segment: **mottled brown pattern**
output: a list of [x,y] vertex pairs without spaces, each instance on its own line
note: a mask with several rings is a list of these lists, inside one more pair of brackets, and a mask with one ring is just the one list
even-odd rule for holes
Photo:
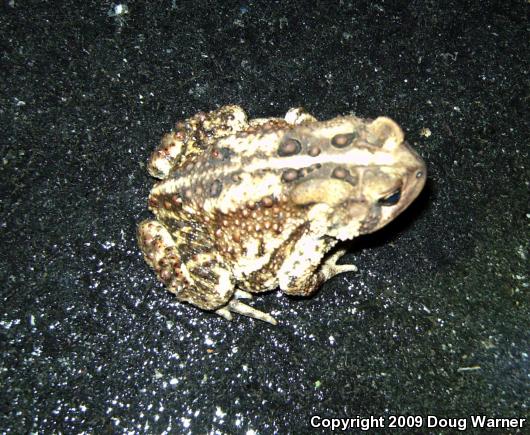
[[245,290],[251,292],[258,292],[270,290],[266,286],[266,282],[279,271],[285,260],[292,251],[294,246],[300,239],[304,233],[308,231],[309,223],[303,223],[294,229],[286,240],[276,249],[272,253],[268,262],[260,269],[253,272],[244,278],[240,283],[240,287]]
[[154,185],[148,200],[148,206],[157,219],[144,221],[138,226],[138,241],[146,261],[160,279],[179,299],[204,309],[211,310],[228,319],[236,312],[273,323],[276,319],[241,302],[239,298],[278,287],[288,294],[309,295],[323,282],[338,273],[355,270],[355,266],[335,264],[341,252],[325,259],[326,254],[339,241],[377,230],[395,217],[418,195],[425,181],[425,165],[404,141],[403,132],[392,120],[382,117],[372,121],[350,116],[338,117],[321,123],[301,108],[290,109],[284,119],[275,118],[250,120],[239,106],[226,106],[208,113],[201,112],[176,125],[176,130],[165,135],[149,161],[149,173],[162,180]]

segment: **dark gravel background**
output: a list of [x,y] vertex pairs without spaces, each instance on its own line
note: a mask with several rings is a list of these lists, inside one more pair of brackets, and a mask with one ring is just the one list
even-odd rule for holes
[[[81,432],[300,433],[309,431],[311,415],[335,417],[410,415],[466,418],[473,414],[530,418],[530,308],[528,268],[529,180],[529,1],[337,1],[333,2],[205,1],[110,2],[30,1],[8,0],[0,11],[0,145],[1,149],[0,274],[2,310],[0,314],[0,432]],[[344,261],[357,263],[361,272],[336,276],[311,299],[292,299],[274,292],[255,299],[254,306],[269,311],[282,322],[278,327],[240,317],[231,323],[178,302],[160,286],[142,259],[135,241],[135,224],[146,215],[146,199],[152,182],[145,170],[145,161],[161,136],[178,119],[228,103],[239,103],[254,117],[283,115],[288,108],[301,105],[322,119],[349,112],[365,117],[392,116],[405,129],[408,139],[429,165],[429,184],[420,198],[396,221],[378,233],[353,242]],[[444,429],[423,427],[417,431],[440,433]]]

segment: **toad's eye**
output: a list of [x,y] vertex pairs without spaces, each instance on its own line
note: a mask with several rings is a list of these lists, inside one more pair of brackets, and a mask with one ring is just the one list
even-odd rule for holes
[[401,188],[397,189],[391,193],[382,197],[378,200],[378,204],[382,206],[392,206],[398,203],[401,197]]

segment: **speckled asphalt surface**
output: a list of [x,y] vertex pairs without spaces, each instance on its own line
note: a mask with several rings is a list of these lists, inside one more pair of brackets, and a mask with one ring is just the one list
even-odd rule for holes
[[[530,398],[530,315],[528,266],[529,6],[527,1],[455,1],[227,2],[199,1],[191,2],[33,2],[5,1],[0,12],[0,141],[1,150],[0,271],[2,310],[0,314],[0,432],[281,433],[309,433],[311,417],[383,417],[387,426],[373,431],[387,432],[391,414],[423,417],[422,434],[457,431],[426,426],[428,415],[460,419],[470,425],[470,415],[529,418]],[[254,306],[272,313],[282,323],[275,327],[243,317],[230,322],[175,301],[144,264],[135,242],[135,224],[147,215],[146,198],[152,181],[145,172],[145,161],[160,137],[178,119],[228,103],[240,104],[254,117],[282,115],[289,107],[302,105],[321,119],[349,112],[368,118],[384,114],[396,119],[429,167],[429,186],[408,211],[382,231],[349,244],[345,262],[355,263],[360,271],[334,277],[311,299],[292,299],[274,292],[255,299]],[[523,433],[529,426],[508,430]]]

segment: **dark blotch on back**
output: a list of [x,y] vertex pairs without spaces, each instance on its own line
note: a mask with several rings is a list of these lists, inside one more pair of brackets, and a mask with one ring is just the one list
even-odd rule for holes
[[332,145],[337,148],[344,148],[350,145],[356,137],[356,133],[347,133],[343,134],[338,134],[333,137],[331,141]]
[[333,171],[331,175],[332,175],[332,177],[339,179],[344,179],[349,175],[350,175],[348,170],[342,167],[336,167]]
[[299,175],[297,170],[293,169],[289,169],[282,173],[282,180],[285,181],[289,182],[293,181],[297,179]]
[[295,139],[291,138],[290,138],[281,143],[278,149],[278,155],[282,157],[289,156],[291,156],[297,154],[301,151],[301,145],[299,141]]
[[334,168],[331,174],[332,177],[338,179],[342,180],[347,182],[353,186],[356,186],[358,183],[358,177],[356,173],[352,174],[347,168],[342,167],[338,167]]
[[321,151],[321,150],[318,146],[314,145],[308,149],[308,155],[312,156],[310,157],[315,157],[319,155]]

